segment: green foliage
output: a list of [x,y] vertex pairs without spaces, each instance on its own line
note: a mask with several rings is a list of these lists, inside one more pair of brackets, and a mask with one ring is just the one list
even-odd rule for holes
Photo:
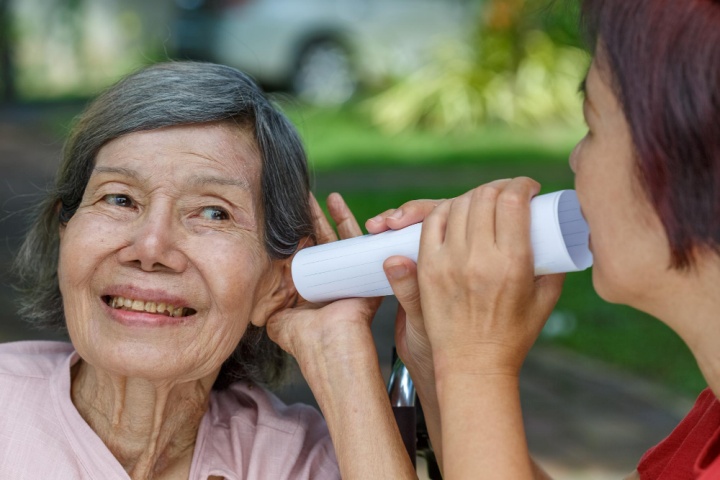
[[545,125],[531,128],[511,128],[505,125],[489,125],[472,130],[446,132],[422,131],[410,129],[389,137],[376,128],[356,104],[347,105],[339,109],[327,109],[285,104],[284,109],[301,132],[313,169],[318,172],[353,167],[382,168],[402,165],[442,169],[450,169],[461,166],[475,167],[486,166],[529,168],[536,170],[553,164],[570,175],[567,163],[567,154],[584,134],[584,125],[578,122],[574,127]]
[[[446,39],[436,47],[431,61],[417,71],[396,83],[367,102],[366,106],[374,123],[387,132],[395,133],[419,127],[440,131],[472,130],[485,123],[499,123],[527,127],[551,122],[570,124],[581,121],[581,102],[576,90],[589,65],[589,56],[575,45],[579,42],[567,29],[567,18],[575,15],[557,13],[557,7],[540,11],[530,3],[518,14],[514,14],[512,3],[524,3],[517,0],[489,2],[477,24],[471,40]],[[568,43],[564,44],[554,38],[562,38]]]
[[581,48],[585,48],[584,41],[579,31],[581,1],[577,0],[527,0],[524,11],[521,17],[528,29],[539,29],[547,33],[554,42],[560,45],[566,45]]
[[95,95],[123,76],[147,64],[166,59],[166,34],[156,28],[168,6],[163,2],[141,2],[137,0],[122,2],[91,2],[87,0],[58,0],[45,5],[42,0],[29,0],[22,2],[14,2],[13,27],[16,33],[13,46],[15,74],[18,98],[22,101],[72,100]]

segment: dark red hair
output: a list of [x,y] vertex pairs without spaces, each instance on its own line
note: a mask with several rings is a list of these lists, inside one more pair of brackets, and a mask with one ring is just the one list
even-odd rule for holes
[[698,249],[711,250],[720,255],[720,0],[583,0],[583,24],[592,46],[600,42],[600,66],[609,71],[614,90],[621,103],[631,131],[637,156],[639,177],[664,226],[672,252],[672,267],[685,268],[693,263],[693,252]]

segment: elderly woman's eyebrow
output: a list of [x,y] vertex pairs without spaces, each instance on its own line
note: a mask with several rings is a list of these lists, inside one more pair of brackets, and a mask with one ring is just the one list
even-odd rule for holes
[[120,167],[115,167],[95,166],[93,171],[97,173],[110,173],[119,174],[125,176],[130,177],[137,180],[140,177],[137,171],[131,169]]
[[224,177],[209,175],[193,177],[190,181],[190,185],[195,187],[212,185],[227,186],[232,186],[247,190],[251,190],[249,183],[245,179]]
[[[251,190],[250,185],[245,179],[233,178],[210,175],[202,175],[194,177],[189,180],[189,184],[194,187],[211,185],[228,186],[232,186],[247,190]],[[113,167],[97,166],[93,168],[95,173],[104,173],[117,174],[129,177],[139,181],[140,175],[136,170],[120,167]]]

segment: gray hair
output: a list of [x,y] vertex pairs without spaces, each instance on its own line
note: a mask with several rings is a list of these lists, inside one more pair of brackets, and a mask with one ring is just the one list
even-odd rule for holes
[[[293,254],[302,238],[314,234],[309,202],[309,179],[306,156],[297,132],[289,121],[267,98],[256,84],[246,75],[230,67],[206,63],[172,62],[155,65],[128,76],[101,94],[81,115],[64,146],[63,158],[54,185],[38,209],[15,263],[21,294],[20,315],[36,327],[67,332],[57,273],[60,224],[68,221],[78,208],[93,169],[96,156],[101,147],[111,140],[133,132],[150,130],[171,126],[226,121],[252,133],[262,158],[261,190],[266,252],[272,258],[286,258]],[[245,380],[275,385],[281,380],[288,364],[287,356],[267,335],[266,330],[251,324],[233,353],[224,364],[213,388],[224,388],[234,381]]]

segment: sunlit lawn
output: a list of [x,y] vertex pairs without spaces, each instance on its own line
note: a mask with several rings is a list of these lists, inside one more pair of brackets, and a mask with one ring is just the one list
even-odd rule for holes
[[[572,175],[567,165],[567,158],[574,144],[583,134],[582,128],[564,129],[542,127],[513,130],[506,127],[490,127],[471,134],[447,134],[411,132],[395,136],[384,135],[376,130],[356,106],[340,110],[323,110],[286,106],[287,111],[303,135],[317,182],[316,193],[321,197],[336,189],[343,194],[360,221],[412,198],[439,198],[455,196],[476,185],[492,179],[528,175],[541,181],[544,193],[573,186]],[[592,290],[591,271],[569,275],[557,310],[570,328],[561,328],[560,334],[543,336],[540,341],[572,349],[666,383],[680,392],[695,394],[705,385],[694,360],[681,340],[663,324],[630,308],[606,303]]]

